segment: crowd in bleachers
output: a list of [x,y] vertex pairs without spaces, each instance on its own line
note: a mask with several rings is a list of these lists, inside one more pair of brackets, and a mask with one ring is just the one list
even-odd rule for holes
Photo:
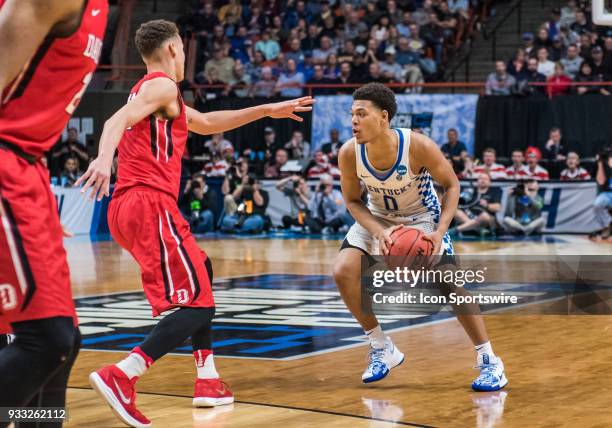
[[[264,97],[279,96],[294,97],[304,94],[304,84],[351,84],[373,82],[396,83],[417,83],[439,79],[449,58],[488,14],[493,0],[323,0],[317,1],[291,0],[287,1],[263,0],[217,2],[206,0],[195,2],[190,10],[177,21],[183,35],[197,41],[197,51],[195,84],[214,85],[198,93],[205,98],[228,96],[245,97],[249,96]],[[319,88],[314,94],[353,92],[346,88]]]
[[522,34],[522,44],[510,60],[500,59],[495,62],[495,71],[488,76],[486,83],[486,95],[545,95],[551,97],[566,94],[596,94],[611,95],[612,85],[597,83],[612,81],[612,27],[597,27],[591,20],[590,2],[569,0],[564,7],[552,9],[549,21],[542,23],[535,33],[529,32]]

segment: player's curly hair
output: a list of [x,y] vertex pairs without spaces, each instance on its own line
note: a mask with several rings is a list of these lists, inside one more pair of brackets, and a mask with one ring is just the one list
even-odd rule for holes
[[179,34],[179,31],[176,25],[172,22],[162,19],[158,19],[142,23],[136,32],[135,37],[135,44],[142,57],[146,58],[151,57],[154,52],[167,40]]
[[391,121],[397,112],[397,105],[395,95],[392,90],[380,83],[369,83],[357,89],[353,94],[353,100],[367,100],[372,102],[376,106],[382,110],[386,110],[389,117],[389,121]]

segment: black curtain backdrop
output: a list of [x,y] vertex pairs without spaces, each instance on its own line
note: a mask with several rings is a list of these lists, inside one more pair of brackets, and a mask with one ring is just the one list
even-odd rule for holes
[[[277,144],[284,144],[290,140],[293,132],[298,130],[303,132],[305,141],[311,142],[311,134],[312,112],[297,114],[305,119],[302,123],[289,119],[277,119],[265,118],[243,126],[234,130],[225,132],[224,137],[234,144],[235,148],[241,153],[245,149],[257,141],[263,141],[265,127],[271,126],[276,131],[276,140]],[[278,101],[286,101],[287,98],[270,99],[266,98],[218,98],[220,99],[209,100],[203,103],[196,103],[195,108],[203,112],[226,110],[235,110]],[[192,141],[196,144],[210,138],[209,136],[194,136]]]
[[603,146],[612,144],[612,96],[595,95],[571,96],[558,96],[551,100],[543,97],[535,98],[499,97],[481,97],[478,101],[475,135],[475,155],[480,158],[484,148],[494,147],[500,157],[509,157],[513,149],[524,149],[529,146],[536,146],[541,149],[548,139],[549,132],[552,127],[559,127],[562,132],[564,146],[569,150],[575,151],[584,157],[595,156]]

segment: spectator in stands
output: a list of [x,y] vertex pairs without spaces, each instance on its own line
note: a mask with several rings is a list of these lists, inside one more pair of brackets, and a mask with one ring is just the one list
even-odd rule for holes
[[594,75],[602,81],[609,81],[612,77],[612,70],[608,68],[608,63],[604,62],[603,49],[599,46],[594,46],[591,50],[591,59],[590,63],[592,70],[593,75]]
[[196,83],[202,85],[211,85],[211,87],[204,88],[199,88],[197,93],[200,98],[204,100],[217,98],[223,95],[227,95],[229,91],[229,86],[224,82],[220,80],[218,70],[214,67],[210,67],[207,73],[199,73],[195,79]]
[[271,33],[269,29],[262,32],[262,38],[255,45],[255,51],[261,51],[264,55],[266,61],[272,61],[276,59],[279,55],[280,51],[280,47],[278,42],[271,38]]
[[294,98],[301,97],[303,93],[303,89],[302,87],[305,83],[304,75],[300,72],[296,70],[296,63],[292,58],[286,61],[286,70],[282,72],[276,84],[276,91],[280,93],[280,96]]
[[330,54],[327,58],[324,69],[324,73],[325,77],[326,77],[333,80],[336,79],[337,75],[338,75],[339,67],[338,63],[337,56],[336,54]]
[[67,158],[66,158],[63,169],[59,177],[60,181],[60,185],[63,187],[72,187],[74,184],[82,174],[79,169],[79,162],[78,158],[72,156]]
[[496,153],[495,149],[491,148],[486,148],[483,152],[483,164],[474,166],[473,171],[473,176],[470,178],[477,178],[483,173],[487,173],[490,179],[495,180],[506,179],[505,167],[503,165],[496,163]]
[[564,66],[566,74],[573,80],[576,78],[580,70],[580,67],[584,59],[578,55],[578,48],[576,44],[570,44],[568,48],[565,57],[559,62]]
[[204,165],[204,172],[207,176],[212,177],[224,177],[229,169],[233,159],[234,151],[232,147],[225,147],[221,153],[215,153],[211,158],[209,162]]
[[288,154],[286,150],[281,148],[276,150],[274,157],[269,159],[264,166],[264,177],[269,178],[280,178],[282,174],[281,169],[288,162],[289,158]]
[[382,75],[380,68],[379,63],[371,63],[369,66],[369,73],[367,77],[367,79],[368,83],[372,82],[385,83],[389,83],[389,79]]
[[561,25],[559,34],[558,34],[561,39],[563,45],[566,49],[572,44],[578,45],[580,41],[580,37],[573,31],[568,27],[570,26],[563,24],[565,25]]
[[546,83],[546,77],[537,71],[538,63],[537,59],[533,58],[528,58],[527,69],[518,76],[517,81],[517,93],[523,95],[543,95],[545,92],[545,87],[542,85],[537,86],[532,84]]
[[306,220],[308,216],[308,208],[311,196],[309,187],[304,178],[297,175],[294,175],[280,180],[275,187],[284,194],[290,200],[290,214],[282,216],[283,228],[288,229],[292,226],[301,227],[303,230],[306,226]]
[[576,0],[567,0],[566,5],[561,8],[561,26],[567,25],[568,26],[572,24],[576,21],[576,15],[577,9]]
[[192,180],[188,180],[185,186],[184,194],[179,203],[181,210],[189,223],[192,233],[205,233],[211,231],[214,227],[214,212],[216,208],[216,197],[214,192],[206,183],[204,175],[200,174]]
[[555,64],[549,60],[549,54],[547,48],[542,47],[537,50],[538,67],[537,71],[542,74],[547,78],[553,75],[554,73]]
[[349,14],[347,21],[344,26],[344,34],[347,39],[354,39],[358,37],[359,33],[365,31],[369,31],[366,23],[360,19],[358,11],[354,11]]
[[234,149],[232,143],[228,140],[224,138],[223,132],[213,134],[210,140],[205,141],[204,145],[211,155],[216,155],[221,157],[223,152],[226,148],[230,148],[233,152]]
[[522,150],[516,149],[512,151],[511,157],[512,161],[512,165],[505,169],[507,179],[516,180],[524,180],[527,176],[527,168],[524,162],[524,155]]
[[336,49],[332,45],[331,39],[327,36],[323,36],[320,40],[320,47],[314,50],[312,53],[315,64],[323,64],[327,61],[327,57],[331,54],[337,54]]
[[306,220],[308,227],[312,233],[317,233],[330,231],[337,232],[341,229],[348,230],[348,226],[354,222],[346,209],[342,195],[340,191],[334,188],[332,176],[326,175],[322,175],[316,190],[309,202],[309,215]]
[[321,148],[321,152],[327,156],[329,160],[333,165],[337,165],[337,158],[339,150],[343,143],[339,138],[339,134],[338,130],[334,128],[330,132],[330,141],[322,144]]
[[543,158],[549,161],[565,161],[567,153],[565,147],[561,144],[562,136],[561,130],[557,127],[555,127],[550,130],[549,134],[549,138],[546,143],[542,151]]
[[583,34],[588,33],[593,31],[593,26],[588,21],[586,15],[584,11],[580,9],[578,9],[575,14],[576,18],[574,22],[569,26],[573,31],[578,34]]
[[579,44],[580,50],[580,56],[589,61],[591,60],[591,52],[593,45],[590,33],[580,33],[580,40]]
[[429,14],[429,20],[427,24],[421,26],[420,33],[420,37],[424,40],[426,44],[434,53],[434,60],[438,66],[442,63],[443,47],[445,36],[444,28],[441,26],[436,13],[433,12]]
[[527,67],[526,56],[524,49],[518,48],[513,57],[507,64],[507,70],[509,74],[510,74],[518,80],[518,78]]
[[226,25],[234,25],[240,21],[242,16],[242,6],[238,0],[228,0],[230,2],[219,8],[218,17],[220,22]]
[[534,47],[534,37],[533,33],[529,32],[525,32],[522,36],[523,45],[522,47],[525,52],[526,55],[531,58],[536,56],[536,51]]
[[590,175],[584,168],[580,167],[580,160],[579,155],[575,152],[570,152],[567,154],[566,167],[560,174],[560,180],[589,180],[591,179]]
[[540,49],[544,48],[548,50],[551,46],[551,41],[549,38],[547,29],[543,27],[538,30],[537,36],[534,42],[534,49],[538,54]]
[[551,11],[551,19],[544,24],[544,28],[546,28],[548,32],[548,38],[554,41],[554,38],[558,35],[560,31],[561,21],[561,13],[560,8],[555,7]]
[[234,68],[232,77],[229,82],[229,90],[232,95],[239,98],[244,98],[249,96],[251,85],[251,79],[250,75],[246,74],[245,69],[242,63],[236,61]]
[[564,66],[560,62],[556,62],[554,69],[554,74],[547,79],[547,83],[546,90],[549,97],[553,97],[569,93],[570,88],[570,84],[573,80],[565,74]]
[[450,230],[451,235],[479,229],[481,236],[494,233],[497,227],[496,215],[501,209],[501,202],[502,192],[500,188],[495,187],[491,187],[491,177],[486,171],[478,175],[476,188],[465,189],[462,193],[462,199],[460,206],[455,215],[455,220],[458,224],[458,226]]
[[258,97],[262,97],[269,98],[273,96],[275,92],[276,88],[276,82],[273,77],[272,70],[270,67],[263,67],[262,72],[261,80],[257,81],[251,88],[251,96]]
[[556,35],[552,41],[552,45],[549,49],[549,54],[550,58],[553,62],[557,62],[561,60],[565,56],[566,50],[560,35]]
[[297,37],[290,39],[289,46],[289,51],[285,52],[284,56],[286,60],[292,59],[298,65],[304,62],[304,53],[301,47],[300,39]]
[[317,178],[325,174],[330,175],[334,178],[340,178],[340,173],[338,168],[329,162],[329,158],[321,151],[317,151],[312,162],[306,169],[308,179]]
[[[340,65],[339,73],[336,79],[332,80],[333,83],[338,84],[352,84],[357,83],[353,75],[351,65],[348,61],[343,61]],[[334,90],[336,94],[349,94],[353,92],[355,88],[339,88]]]
[[[334,83],[334,81],[324,76],[323,70],[323,66],[319,64],[314,66],[314,74],[312,78],[308,82],[308,84],[313,85],[325,85],[329,84]],[[333,88],[327,88],[313,88],[312,91],[313,96],[322,95],[327,95],[335,93]]]
[[509,231],[516,233],[521,233],[528,236],[535,232],[538,233],[545,227],[545,221],[541,214],[544,203],[543,198],[538,195],[539,186],[537,180],[531,180],[526,183],[518,183],[507,201],[505,215],[503,223]]
[[292,137],[284,146],[284,148],[287,152],[290,159],[295,160],[300,160],[305,161],[310,159],[310,143],[304,140],[304,136],[302,131],[297,130],[293,132]]
[[385,51],[385,61],[381,62],[378,64],[381,72],[384,77],[390,81],[397,82],[402,82],[402,77],[403,71],[401,66],[395,61],[395,57],[396,51],[394,47],[390,46]]
[[458,136],[458,131],[454,128],[450,128],[447,132],[448,141],[441,146],[441,151],[444,153],[449,155],[450,159],[454,162],[461,162],[461,157],[463,152],[467,152],[467,148],[465,144],[459,141]]
[[[409,39],[402,36],[399,40],[398,49],[396,53],[396,62],[403,68],[401,80],[406,83],[416,84],[424,82],[424,76],[419,64],[422,59],[420,53],[411,48]],[[405,92],[410,93],[419,93],[422,91],[422,87],[416,87],[414,88],[407,88]]]
[[[51,150],[51,166],[50,170],[52,175],[59,175],[61,171],[64,167],[67,159],[73,157],[78,159],[78,168],[85,168],[88,163],[89,157],[85,148],[78,140],[79,135],[77,129],[73,127],[68,129],[67,138],[63,141],[57,143]],[[84,169],[80,169],[80,173],[84,171]]]
[[[583,82],[587,83],[601,82],[602,80],[597,76],[592,73],[592,67],[588,61],[585,61],[581,64],[580,71],[576,79],[577,84]],[[575,89],[576,93],[580,95],[591,94],[598,94],[609,95],[610,93],[607,89],[599,85],[591,85],[580,86],[576,86]]]
[[609,212],[612,207],[612,150],[608,146],[597,155],[597,168],[595,178],[599,188],[599,193],[593,203],[593,209],[595,217],[600,229],[590,234],[589,238],[596,241],[600,241],[605,239],[612,244],[612,239],[610,231],[610,225],[612,218]]
[[227,56],[224,49],[220,48],[215,48],[213,52],[213,58],[206,62],[204,70],[204,74],[209,80],[217,80],[212,78],[211,70],[214,69],[218,72],[218,80],[224,83],[229,83],[233,76],[233,71],[235,63],[234,59]]
[[401,23],[400,21],[396,26],[397,29],[400,35],[400,37],[408,38],[411,34],[410,29],[410,25],[413,24],[412,17],[411,13],[408,11],[404,11],[402,15]]
[[225,232],[234,233],[251,233],[255,234],[260,233],[264,230],[266,219],[266,211],[269,201],[269,197],[268,192],[262,189],[261,184],[254,175],[248,175],[243,178],[242,183],[234,190],[234,195],[237,203],[237,207],[235,213],[223,217],[221,229]]
[[490,74],[487,79],[485,89],[486,95],[510,95],[514,86],[515,86],[516,82],[515,78],[511,75],[507,73],[505,61],[499,60],[495,64],[496,71]]
[[547,170],[538,164],[539,160],[538,155],[535,151],[531,150],[530,151],[528,147],[526,154],[527,162],[526,174],[527,172],[527,177],[535,180],[542,181],[549,180],[549,174]]

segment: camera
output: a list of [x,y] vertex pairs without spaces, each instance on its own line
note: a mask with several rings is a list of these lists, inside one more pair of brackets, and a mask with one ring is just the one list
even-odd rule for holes
[[598,154],[598,159],[603,162],[606,163],[612,153],[612,146],[605,146]]
[[524,196],[526,193],[525,186],[526,188],[526,183],[522,182],[518,184],[517,185],[512,191],[512,194],[516,196]]

